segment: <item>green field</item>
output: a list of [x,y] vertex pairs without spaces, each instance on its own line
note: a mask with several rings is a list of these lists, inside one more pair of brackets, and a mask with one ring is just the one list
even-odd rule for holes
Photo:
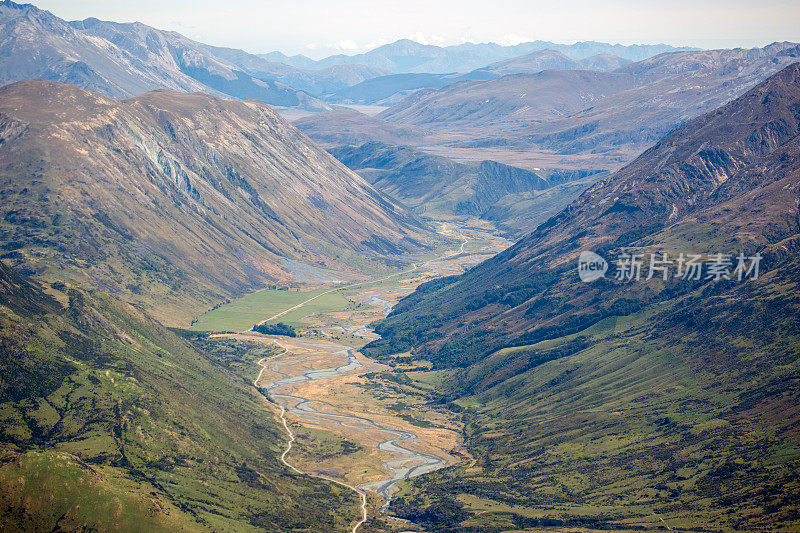
[[[312,291],[271,290],[267,289],[246,295],[198,317],[190,329],[197,331],[239,331],[251,329],[253,325],[325,292],[330,289],[320,289]],[[298,326],[307,325],[302,320],[312,313],[331,311],[345,308],[350,302],[338,292],[332,292],[321,296],[297,309],[290,312],[273,321]]]

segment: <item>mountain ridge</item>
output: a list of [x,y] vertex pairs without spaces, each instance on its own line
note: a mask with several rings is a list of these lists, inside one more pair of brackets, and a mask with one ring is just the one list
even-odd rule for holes
[[[800,101],[800,63],[795,63],[722,108],[692,120],[665,138],[621,170],[591,187],[569,206],[507,250],[464,275],[462,280],[444,290],[451,295],[458,294],[458,287],[478,287],[498,283],[515,285],[511,280],[525,269],[552,271],[552,276],[542,274],[546,284],[555,283],[552,290],[563,291],[577,281],[564,269],[575,260],[582,249],[614,249],[627,239],[638,240],[678,224],[684,218],[699,216],[706,201],[705,209],[713,211],[748,193],[743,184],[757,178],[747,172],[758,158],[771,157],[791,161],[789,154],[798,141],[798,119],[790,110],[794,100]],[[542,317],[528,291],[521,287],[519,297],[528,297],[521,302],[511,297],[512,307],[508,309],[496,299],[477,305],[484,312],[472,313],[477,324],[486,320],[514,335],[530,327],[546,329],[545,325],[574,318],[563,314],[570,308],[566,305],[559,311],[552,299],[546,308],[547,320]],[[741,246],[751,251],[757,245],[767,255],[763,247],[769,242],[778,247],[783,235],[792,237],[793,220],[790,214],[775,218],[774,209],[791,211],[797,208],[779,191],[772,191],[777,201],[770,217],[762,216],[749,224],[750,231],[762,236],[758,242],[743,229],[749,225],[735,226],[742,235],[730,234],[731,244],[741,240]],[[725,121],[740,113],[753,118],[751,122],[743,121],[734,129]],[[444,336],[439,336],[420,354],[433,355],[442,345]],[[458,316],[459,330],[475,329],[475,324],[465,329],[464,313]],[[457,300],[467,307],[470,296],[461,295]],[[785,173],[788,165],[783,163],[775,167]],[[759,109],[769,109],[764,118],[757,114]],[[769,96],[771,92],[785,92],[780,98]],[[404,304],[400,302],[396,316],[402,315]],[[703,141],[708,135],[721,146],[714,147],[711,140]],[[779,107],[769,108],[771,97]],[[490,309],[494,318],[488,319],[486,313]],[[611,294],[626,291],[618,287]],[[578,315],[591,313],[585,308]],[[737,203],[738,214],[744,208]],[[720,124],[712,131],[717,118]],[[708,224],[709,214],[702,218]],[[708,146],[698,151],[697,145]],[[773,172],[760,179],[769,179]]]
[[67,22],[31,4],[17,4],[9,0],[3,0],[0,4],[0,35],[4,35],[0,49],[0,83],[5,84],[35,77],[70,83],[116,98],[132,97],[154,89],[163,88],[188,92],[202,91],[219,96],[254,98],[277,105],[302,107],[315,110],[328,109],[326,105],[307,94],[272,80],[261,80],[207,53],[196,43],[175,32],[162,31],[139,23],[114,23],[92,18],[81,21]]
[[[420,248],[431,233],[420,222],[314,144],[261,101],[230,101],[199,93],[189,94],[160,90],[119,102],[73,86],[43,81],[25,81],[0,88],[0,115],[4,118],[0,152],[0,179],[4,184],[2,208],[2,240],[6,247],[4,258],[32,273],[58,273],[84,285],[127,294],[142,305],[184,309],[168,318],[168,324],[191,309],[200,310],[216,300],[293,279],[281,265],[285,257],[350,269],[332,256],[356,250],[379,261],[405,250]],[[170,231],[165,234],[163,220],[170,220]]]
[[[365,352],[390,360],[393,354],[414,351],[398,361],[428,360],[438,372],[443,400],[464,409],[465,444],[473,461],[414,481],[392,507],[397,515],[443,530],[535,527],[572,526],[612,529],[761,530],[797,527],[800,416],[794,406],[800,371],[800,285],[800,211],[800,63],[793,63],[725,106],[688,121],[618,172],[594,185],[572,204],[510,248],[459,276],[432,281],[398,303],[391,316],[373,325],[383,339],[365,347]],[[608,274],[592,282],[580,281],[577,261],[588,250],[608,260]],[[680,254],[700,254],[703,265],[697,278],[676,271]],[[640,277],[628,269],[622,253],[643,257]],[[651,259],[672,260],[665,280],[660,269],[650,276]],[[737,253],[750,262],[737,276]],[[722,272],[711,268],[724,253]]]

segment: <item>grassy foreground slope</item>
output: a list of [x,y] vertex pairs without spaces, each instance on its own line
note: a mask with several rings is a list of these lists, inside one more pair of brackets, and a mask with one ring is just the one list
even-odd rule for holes
[[[710,531],[745,530],[796,531],[800,524],[800,410],[797,406],[800,377],[800,113],[800,63],[783,70],[739,99],[680,128],[621,171],[591,188],[569,207],[508,250],[458,277],[433,281],[395,307],[396,311],[375,328],[385,338],[366,348],[382,358],[410,348],[441,370],[443,399],[465,407],[466,445],[475,462],[416,479],[403,498],[395,501],[396,512],[427,524],[431,529],[492,531],[560,524],[600,529],[669,527],[675,530]],[[759,275],[738,280],[735,273],[717,280],[706,263],[698,280],[680,278],[674,262],[670,278],[648,277],[650,253],[677,259],[682,254],[739,253],[762,256]],[[612,262],[607,278],[584,284],[577,275],[578,254],[591,249],[613,261],[623,252],[644,257],[641,280],[624,281]]]
[[[755,325],[771,315],[765,311],[748,325],[744,316],[728,316],[717,322],[713,311],[704,313],[696,327],[685,327],[682,310],[697,303],[690,296],[625,317],[613,317],[577,334],[500,352],[450,379],[449,390],[458,396],[456,403],[465,408],[465,445],[475,462],[417,478],[407,494],[394,502],[394,511],[438,531],[459,531],[469,527],[482,531],[561,525],[602,529],[615,528],[654,529],[666,524],[674,530],[710,531],[731,530],[796,530],[800,521],[800,415],[798,408],[800,375],[800,330],[796,320],[798,305],[787,309],[784,318],[771,317],[769,331]],[[785,287],[797,291],[796,280],[784,279]],[[736,333],[730,333],[731,320],[744,326]],[[458,381],[467,383],[468,392],[455,385]],[[766,280],[755,292],[773,284]]]
[[99,294],[90,294],[56,284],[46,292],[0,263],[0,485],[0,530],[238,531],[327,531],[343,529],[359,515],[358,503],[349,490],[289,473],[277,460],[285,439],[282,428],[275,422],[264,398],[236,373],[226,369],[134,308]]

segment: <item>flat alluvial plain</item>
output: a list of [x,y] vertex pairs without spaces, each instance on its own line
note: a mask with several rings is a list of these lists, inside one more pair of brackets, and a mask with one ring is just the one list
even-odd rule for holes
[[[404,522],[387,517],[382,511],[404,478],[460,463],[468,456],[460,446],[462,424],[458,415],[442,406],[435,389],[424,383],[415,384],[405,376],[405,370],[426,374],[426,368],[406,365],[387,366],[365,357],[355,350],[377,337],[366,325],[386,315],[395,303],[425,281],[461,272],[474,260],[474,254],[493,254],[507,244],[502,239],[487,238],[479,232],[433,257],[422,258],[404,273],[350,286],[326,294],[331,288],[321,288],[310,291],[262,291],[244,297],[203,315],[194,325],[193,329],[218,330],[209,339],[219,346],[236,345],[245,350],[240,359],[253,366],[253,382],[271,398],[275,405],[284,407],[287,423],[295,438],[286,456],[287,462],[308,474],[338,480],[368,494],[369,521],[364,526],[380,530],[393,529]],[[297,324],[302,336],[297,338],[264,335],[243,331],[257,322],[298,305],[296,309],[276,320]],[[456,227],[444,227],[451,236],[459,234]],[[265,350],[271,347],[278,349],[265,356]]]
[[249,330],[254,325],[274,315],[282,312],[310,299],[315,298],[300,309],[290,312],[275,320],[294,325],[302,324],[302,320],[311,313],[338,310],[347,306],[348,300],[336,292],[324,294],[329,288],[308,291],[267,289],[246,295],[199,316],[190,328],[194,331],[209,331],[216,332]]

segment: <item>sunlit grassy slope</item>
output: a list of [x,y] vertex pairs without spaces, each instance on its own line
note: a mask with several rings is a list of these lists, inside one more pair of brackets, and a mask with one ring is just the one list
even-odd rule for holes
[[266,399],[251,386],[249,370],[239,364],[247,358],[236,357],[237,367],[223,354],[206,354],[131,307],[100,294],[91,295],[58,285],[50,291],[58,300],[45,296],[37,287],[0,265],[0,456],[0,531],[98,530],[103,531],[328,531],[345,529],[358,515],[358,503],[350,490],[290,473],[277,459],[285,443],[284,429],[276,422]]
[[[766,294],[766,287],[782,287],[774,296],[779,300],[798,288],[796,283],[775,274],[746,287],[735,297],[703,302],[701,292],[689,294],[630,315],[608,318],[580,332],[530,345],[503,349],[467,369],[450,374],[433,373],[439,389],[464,408],[466,447],[476,462],[416,478],[394,505],[396,513],[422,522],[438,532],[470,527],[477,531],[563,525],[597,528],[656,528],[665,524],[676,530],[796,530],[800,515],[800,440],[798,436],[798,383],[800,379],[800,331],[792,307],[752,306],[744,295]],[[410,377],[431,382],[424,373],[413,372]],[[695,309],[693,329],[685,316]],[[720,326],[737,322],[738,331]]]

